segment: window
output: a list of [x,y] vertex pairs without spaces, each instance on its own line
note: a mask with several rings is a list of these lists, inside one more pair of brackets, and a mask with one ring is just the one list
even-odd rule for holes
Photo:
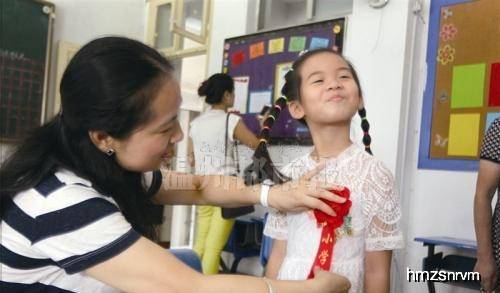
[[[148,5],[148,18],[147,25],[146,42],[157,49],[166,56],[172,58],[180,58],[190,56],[205,54],[208,41],[208,26],[211,4],[211,0],[149,0]],[[187,46],[184,44],[188,41],[192,42]]]

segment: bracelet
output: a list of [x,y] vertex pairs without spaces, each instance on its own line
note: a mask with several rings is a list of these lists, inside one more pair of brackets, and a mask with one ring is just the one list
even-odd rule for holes
[[268,291],[267,289],[267,292],[270,293],[274,293],[273,287],[272,285],[267,278],[263,278],[263,281],[266,283]]
[[269,207],[268,202],[269,191],[271,186],[270,185],[262,184],[261,183],[260,201],[261,205],[265,207]]

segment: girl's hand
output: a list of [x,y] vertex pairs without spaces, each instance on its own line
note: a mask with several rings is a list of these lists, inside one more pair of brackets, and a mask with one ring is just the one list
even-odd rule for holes
[[316,268],[314,272],[315,277],[311,280],[312,284],[312,290],[309,292],[328,293],[347,293],[351,285],[349,281],[344,277],[338,274],[332,273]]
[[345,199],[328,191],[334,189],[342,191],[343,187],[333,186],[313,181],[310,179],[321,171],[326,166],[323,164],[319,164],[316,168],[304,175],[298,180],[294,180],[280,185],[276,185],[271,188],[268,199],[269,205],[281,211],[301,211],[309,209],[318,209],[334,217],[335,213],[327,204],[320,200],[321,198],[340,203],[345,202]]
[[497,274],[496,265],[493,257],[483,258],[478,257],[474,270],[480,274],[481,280],[481,285],[484,290],[489,293],[495,289],[497,280]]

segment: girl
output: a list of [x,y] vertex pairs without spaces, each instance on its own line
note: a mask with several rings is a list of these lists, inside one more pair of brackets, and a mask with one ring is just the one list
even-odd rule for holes
[[[328,48],[305,53],[295,61],[290,72],[285,75],[286,82],[282,90],[283,97],[278,100],[271,118],[264,122],[263,140],[254,157],[254,165],[247,169],[248,181],[261,180],[265,177],[277,182],[283,182],[289,178],[296,179],[319,162],[326,163],[326,168],[315,178],[347,188],[350,192],[351,207],[341,226],[335,230],[335,239],[322,237],[322,227],[319,227],[314,214],[310,212],[271,213],[263,233],[275,239],[266,270],[266,277],[287,280],[304,280],[310,275],[313,264],[317,264],[316,258],[319,247],[324,243],[334,243],[331,259],[331,270],[347,277],[352,285],[351,292],[374,292],[389,292],[391,255],[391,251],[403,245],[402,234],[398,227],[401,214],[393,178],[389,170],[379,161],[371,155],[369,129],[363,104],[362,95],[357,75],[352,66],[340,55]],[[288,99],[291,116],[306,123],[311,132],[314,147],[311,153],[297,159],[283,168],[282,173],[275,171],[265,147],[271,125]],[[361,149],[349,139],[351,119],[356,112],[361,116],[365,148]],[[257,161],[265,164],[256,166]]]
[[[235,175],[238,171],[233,159],[233,141],[238,140],[254,150],[258,144],[258,139],[245,125],[238,115],[227,113],[228,108],[232,107],[234,103],[234,82],[231,76],[224,74],[214,74],[200,85],[198,95],[205,97],[205,101],[211,106],[208,110],[192,121],[190,125],[190,143],[193,147],[194,159],[196,174],[218,174]],[[200,206],[196,208],[197,217],[194,250],[200,257],[204,274],[217,274],[222,250],[226,243],[234,223],[234,219],[224,219],[221,214],[221,208],[214,206]]]
[[[206,277],[185,266],[171,254],[150,240],[155,236],[148,208],[152,200],[160,204],[207,204],[233,206],[258,203],[258,191],[245,186],[235,177],[183,175],[167,172],[163,176],[156,171],[149,181],[142,175],[146,172],[158,170],[174,146],[183,136],[176,117],[181,103],[179,84],[173,77],[173,66],[155,50],[137,41],[118,37],[107,37],[92,41],[83,47],[69,63],[61,82],[62,111],[55,118],[36,130],[1,167],[1,259],[0,292],[7,292],[234,292],[292,292],[343,292],[348,286],[347,281],[338,276],[320,271],[314,280],[303,282],[279,282],[244,276],[216,276]],[[321,207],[327,212],[332,210],[319,203],[315,196],[339,200],[326,194],[325,185],[313,191],[306,190],[307,177],[290,194],[275,188],[264,194],[272,206],[281,210]],[[229,182],[227,189],[219,185],[221,178]]]

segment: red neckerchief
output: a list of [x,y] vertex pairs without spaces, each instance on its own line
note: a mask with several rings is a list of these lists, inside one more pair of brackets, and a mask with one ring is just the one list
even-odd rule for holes
[[308,277],[308,279],[314,278],[314,268],[319,267],[325,271],[329,271],[333,257],[333,248],[335,244],[335,230],[343,225],[344,218],[349,212],[352,202],[349,200],[350,192],[348,188],[345,187],[341,190],[329,190],[333,193],[347,199],[344,203],[337,203],[322,199],[321,200],[330,206],[335,212],[337,216],[331,216],[319,210],[315,209],[314,214],[318,227],[322,227],[322,230],[319,247],[317,251],[316,256]]

